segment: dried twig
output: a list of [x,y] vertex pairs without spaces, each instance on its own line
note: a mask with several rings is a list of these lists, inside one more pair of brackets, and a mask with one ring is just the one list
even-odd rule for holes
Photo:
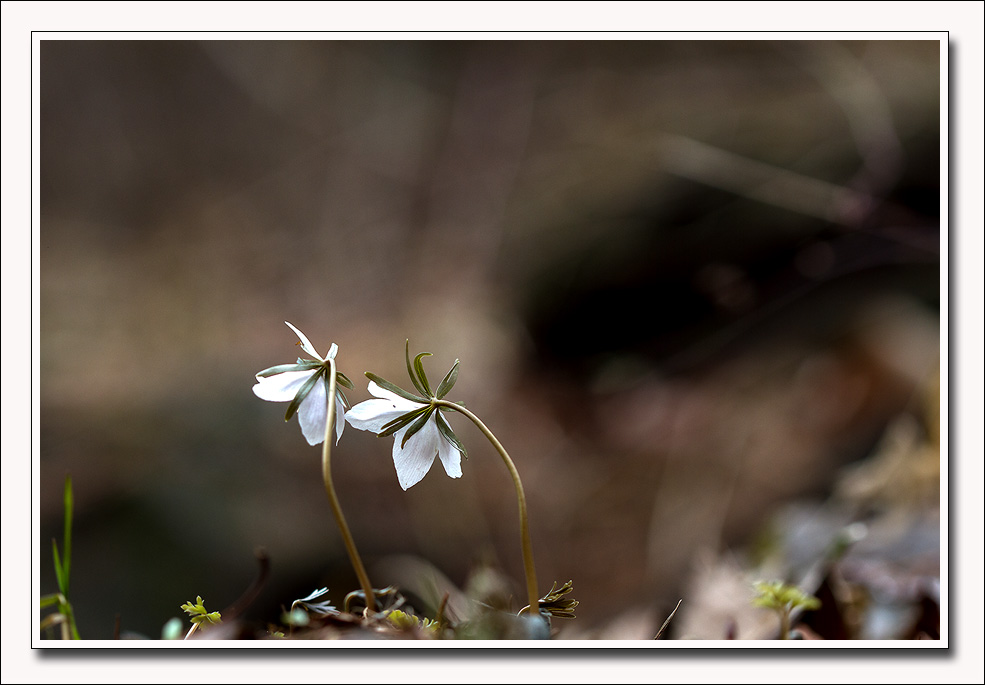
[[679,600],[675,608],[670,614],[657,632],[653,639],[656,640],[661,638],[669,624],[679,608],[683,600]]

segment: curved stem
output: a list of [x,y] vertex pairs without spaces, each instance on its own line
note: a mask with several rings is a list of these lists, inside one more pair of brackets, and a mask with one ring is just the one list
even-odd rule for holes
[[529,528],[525,495],[518,471],[505,449],[495,436],[476,415],[461,405],[445,400],[432,400],[433,405],[451,408],[461,413],[470,419],[480,430],[500,454],[514,482],[518,502],[522,550],[525,570],[528,598],[528,606],[524,609],[529,609],[534,616],[539,616],[539,598]]
[[349,556],[365,596],[367,608],[370,612],[375,611],[375,601],[372,587],[348,527],[333,486],[330,461],[332,436],[335,418],[336,396],[336,367],[334,357],[329,362],[328,397],[327,395],[328,408],[325,437],[323,444],[322,467],[325,490]]

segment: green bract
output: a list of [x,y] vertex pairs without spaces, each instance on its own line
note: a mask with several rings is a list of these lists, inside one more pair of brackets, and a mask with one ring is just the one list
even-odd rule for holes
[[412,361],[409,351],[409,339],[405,345],[405,357],[408,374],[418,394],[410,392],[371,372],[364,374],[370,379],[369,392],[377,398],[363,402],[351,408],[346,414],[346,420],[358,429],[371,431],[382,437],[395,437],[393,456],[399,482],[405,490],[422,479],[437,455],[450,478],[461,477],[460,458],[468,456],[467,451],[439,410],[449,408],[441,405],[457,380],[459,364],[457,359],[434,391],[424,369],[422,360],[431,353],[419,353]]
[[403,390],[392,383],[370,372],[364,374],[379,386],[413,402],[427,403],[426,405],[403,414],[383,426],[383,430],[377,434],[381,437],[389,436],[410,424],[402,439],[401,448],[405,445],[410,438],[421,430],[433,414],[440,433],[464,456],[468,458],[467,451],[441,415],[436,413],[438,407],[429,401],[433,399],[443,399],[452,388],[457,380],[460,361],[456,360],[439,385],[436,391],[432,392],[422,361],[422,357],[433,356],[426,352],[417,355],[412,364],[410,360],[408,339],[405,344],[405,354],[408,373],[414,385],[424,396],[418,396]]

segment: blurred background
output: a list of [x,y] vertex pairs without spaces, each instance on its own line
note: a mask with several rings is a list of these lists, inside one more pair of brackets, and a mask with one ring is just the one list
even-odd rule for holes
[[[798,579],[845,524],[864,521],[874,533],[890,511],[898,525],[856,558],[855,579],[899,604],[939,576],[938,366],[939,362],[940,44],[935,41],[168,41],[43,40],[40,63],[41,224],[40,565],[42,593],[56,590],[49,540],[61,538],[63,482],[71,473],[76,497],[71,596],[83,638],[110,639],[116,631],[155,638],[182,603],[201,595],[211,611],[233,604],[257,576],[256,548],[267,550],[271,576],[245,618],[273,622],[290,602],[326,584],[336,605],[357,584],[323,492],[319,455],[280,405],[260,401],[251,391],[256,371],[297,358],[292,322],[322,351],[339,344],[339,369],[355,381],[351,403],[367,399],[365,370],[407,387],[403,348],[434,353],[424,362],[433,380],[461,359],[460,378],[450,398],[467,402],[506,446],[524,479],[540,586],[573,580],[578,619],[555,622],[563,638],[651,638],[682,598],[670,635],[681,637],[757,636],[742,574],[762,570],[763,539],[785,552],[776,573]],[[407,493],[396,483],[390,441],[348,428],[333,456],[334,482],[373,584],[415,588],[424,567],[456,587],[525,601],[515,495],[499,456],[462,416],[450,420],[470,451],[461,480],[449,480],[438,465]]]

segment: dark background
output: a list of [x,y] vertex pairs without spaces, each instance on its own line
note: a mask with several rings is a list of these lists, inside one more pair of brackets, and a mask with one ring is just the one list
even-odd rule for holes
[[[356,382],[350,401],[366,400],[364,370],[407,386],[402,347],[435,354],[424,363],[435,379],[461,358],[461,376],[451,398],[464,400],[500,438],[518,466],[527,495],[540,585],[574,579],[579,618],[562,626],[568,637],[650,637],[679,599],[688,596],[701,559],[751,545],[769,519],[793,502],[824,501],[842,473],[877,452],[888,426],[905,414],[923,418],[921,399],[939,356],[940,44],[935,41],[157,41],[42,41],[40,63],[40,434],[41,588],[55,591],[49,539],[61,536],[63,478],[71,473],[76,495],[71,597],[83,638],[110,638],[118,615],[121,629],[155,638],[180,604],[200,594],[214,610],[237,599],[256,575],[255,547],[267,549],[273,574],[248,617],[276,621],[281,607],[325,584],[337,604],[356,584],[321,485],[320,456],[278,406],[252,395],[253,373],[297,356],[287,319],[306,333],[320,353],[338,342],[340,369]],[[439,467],[405,494],[392,473],[391,442],[348,428],[333,457],[336,488],[374,584],[411,584],[409,559],[424,560],[464,588],[484,563],[502,573],[507,595],[524,596],[513,487],[497,455],[466,420],[450,419],[471,453],[461,480],[448,480]]]

